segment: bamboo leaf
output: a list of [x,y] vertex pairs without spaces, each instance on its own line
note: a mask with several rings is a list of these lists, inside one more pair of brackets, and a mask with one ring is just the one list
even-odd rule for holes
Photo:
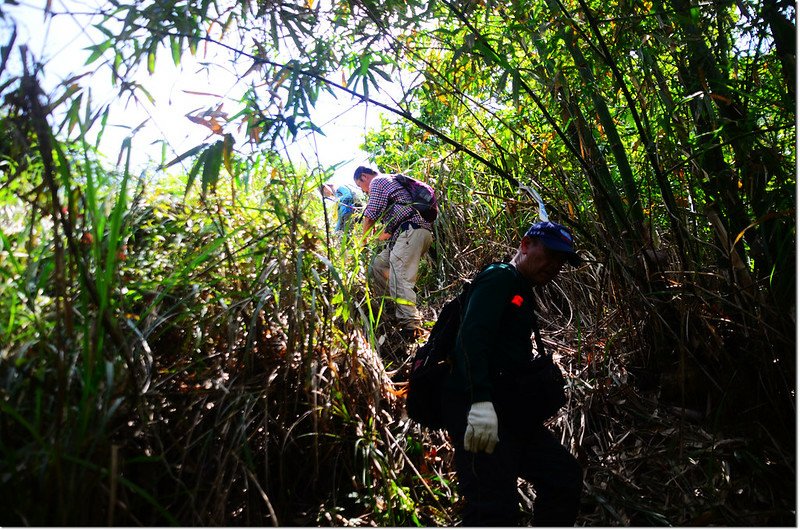
[[139,84],[136,85],[138,91],[139,90],[142,94],[143,93],[150,103],[155,105],[155,99],[145,87]]
[[181,37],[171,36],[170,37],[170,44],[173,62],[175,66],[180,65],[181,57]]
[[97,135],[95,145],[95,149],[97,149],[105,131],[110,110],[110,106],[106,106],[102,114],[100,122],[100,130]]
[[507,81],[509,73],[506,69],[501,75],[497,83],[497,92],[501,93],[505,91]]
[[[53,102],[48,105],[48,112],[51,112],[59,106],[70,97],[80,90],[80,86],[76,83],[69,83],[68,87],[61,96]],[[77,98],[80,100],[81,95]]]
[[102,23],[97,24],[93,25],[93,27],[105,35],[108,39],[113,40],[111,39],[116,39],[117,36],[108,28]]
[[171,160],[171,161],[160,167],[161,170],[174,165],[184,160],[189,157],[193,156],[208,146],[204,143],[190,149],[182,154]]
[[225,167],[229,174],[233,176],[232,160],[234,140],[232,135],[229,133],[225,135],[222,148],[223,162]]
[[71,133],[79,119],[79,114],[82,97],[82,94],[73,100],[67,113],[68,124],[67,129],[68,133]]
[[107,240],[105,265],[103,275],[100,312],[102,313],[110,298],[113,285],[113,276],[117,261],[118,252],[122,244],[120,236],[123,215],[126,209],[126,202],[127,186],[129,178],[129,174],[131,151],[131,140],[129,136],[123,143],[123,148],[127,150],[126,164],[124,169],[122,181],[118,192],[117,199],[112,212]]
[[189,37],[188,41],[190,52],[192,56],[196,55],[198,46],[200,41],[200,39],[196,37]]
[[123,55],[116,51],[114,59],[113,66],[111,69],[112,79],[112,86],[115,86],[117,81],[119,77],[119,72],[123,59]]
[[195,162],[187,178],[187,184],[185,190],[184,195],[188,194],[189,191],[199,171],[204,165],[206,159],[208,155],[208,150],[204,150]]
[[149,73],[152,74],[155,72],[155,68],[156,56],[155,48],[151,48],[148,52],[147,59],[147,68]]
[[93,50],[89,57],[84,64],[88,65],[94,62],[104,54],[111,46],[113,41],[109,39],[96,45],[91,45],[84,49],[89,50]]
[[207,154],[203,169],[202,180],[202,193],[204,196],[209,188],[214,189],[219,179],[219,174],[222,161],[222,155],[223,141],[218,141],[207,150]]
[[391,83],[393,80],[391,76],[385,72],[378,68],[372,68],[371,71],[376,73],[380,75],[383,79]]

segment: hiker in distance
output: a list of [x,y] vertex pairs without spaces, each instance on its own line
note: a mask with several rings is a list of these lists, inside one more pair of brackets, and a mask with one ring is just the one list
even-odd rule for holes
[[416,305],[417,299],[415,288],[420,260],[432,245],[432,222],[425,220],[417,209],[411,206],[412,200],[410,192],[393,175],[379,176],[377,171],[361,165],[354,172],[354,180],[357,186],[369,196],[363,215],[363,230],[365,235],[370,233],[379,222],[383,230],[378,240],[388,241],[384,249],[374,257],[370,269],[370,276],[378,296],[389,295],[395,302],[395,316],[401,335],[406,339],[414,339],[422,333],[421,317]]
[[[512,526],[520,523],[517,477],[532,483],[536,492],[533,526],[572,526],[576,520],[582,483],[582,470],[577,461],[542,423],[564,404],[563,378],[557,366],[550,364],[560,382],[553,387],[549,379],[553,372],[533,367],[541,358],[534,361],[531,336],[534,331],[539,356],[544,354],[536,317],[533,287],[545,285],[556,277],[565,263],[576,265],[581,262],[574,249],[572,236],[566,228],[553,222],[537,222],[528,229],[510,263],[494,263],[483,270],[473,282],[452,356],[453,368],[445,380],[442,406],[444,421],[455,450],[455,463],[460,492],[464,498],[463,526]],[[546,387],[554,388],[553,393],[561,393],[553,406],[540,410],[549,397],[538,394]]]
[[320,186],[320,191],[325,199],[331,200],[337,204],[337,221],[334,230],[339,233],[349,232],[353,222],[353,215],[358,207],[360,207],[362,203],[359,191],[346,184],[338,185],[330,183],[325,183]]

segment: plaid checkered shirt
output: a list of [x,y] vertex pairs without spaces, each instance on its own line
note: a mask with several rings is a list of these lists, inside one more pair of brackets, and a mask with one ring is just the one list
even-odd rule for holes
[[371,181],[369,189],[369,199],[363,215],[376,222],[380,221],[385,223],[385,231],[392,234],[389,244],[393,246],[400,233],[399,227],[406,222],[410,222],[422,228],[432,231],[432,223],[424,220],[416,209],[408,205],[412,202],[409,192],[391,176],[385,177],[376,177]]

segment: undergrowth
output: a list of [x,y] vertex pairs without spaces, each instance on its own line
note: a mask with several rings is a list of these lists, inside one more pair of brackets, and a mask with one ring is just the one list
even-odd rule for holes
[[[248,164],[247,193],[235,193],[235,187],[183,192],[184,178],[132,176],[126,166],[117,173],[104,171],[88,145],[59,145],[39,126],[24,138],[26,156],[3,187],[0,383],[0,525],[210,525],[397,526],[458,524],[459,501],[449,442],[443,432],[425,432],[403,415],[404,380],[413,346],[398,344],[386,319],[386,301],[371,298],[365,280],[373,241],[331,234],[317,189],[323,176],[313,176],[268,157]],[[569,378],[570,402],[550,424],[586,469],[579,525],[786,525],[795,521],[793,338],[765,304],[744,313],[702,275],[665,271],[636,277],[635,260],[603,253],[603,241],[578,241],[587,262],[539,293],[544,338]],[[419,286],[426,321],[485,262],[511,257],[521,230],[536,217],[536,209],[524,207],[509,216],[501,185],[489,193],[452,193],[445,198],[437,229],[437,256],[427,258]],[[529,516],[534,492],[520,482],[521,501]],[[477,174],[466,189],[488,189]]]

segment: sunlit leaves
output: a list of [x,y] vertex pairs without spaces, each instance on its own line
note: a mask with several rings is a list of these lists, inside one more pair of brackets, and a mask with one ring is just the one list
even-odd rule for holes
[[155,72],[156,52],[156,47],[152,47],[148,52],[147,57],[147,68],[149,73],[152,74]]
[[348,59],[346,64],[352,71],[347,81],[347,86],[351,86],[362,91],[365,96],[369,96],[370,86],[379,90],[381,83],[376,77],[377,74],[383,81],[390,83],[393,82],[392,76],[383,69],[388,66],[394,66],[394,61],[386,54],[365,50],[363,53],[351,55]]
[[182,52],[181,42],[181,38],[176,36],[171,35],[169,39],[170,41],[170,46],[172,57],[173,62],[175,66],[180,65]]
[[220,120],[227,121],[227,114],[221,110],[222,106],[221,105],[215,110],[208,110],[198,114],[190,114],[186,116],[192,122],[206,127],[214,134],[223,135],[223,124]]
[[98,59],[112,46],[113,42],[111,39],[109,39],[98,44],[89,46],[85,49],[92,51],[85,63],[86,65],[90,64],[94,62]]
[[231,176],[235,175],[234,174],[232,162],[233,158],[233,152],[234,142],[232,134],[226,134],[223,141],[222,154],[223,163],[226,169]]
[[220,171],[223,165],[231,176],[233,176],[233,151],[234,141],[231,134],[226,134],[224,139],[217,141],[210,145],[204,144],[191,149],[170,162],[167,168],[199,153],[188,175],[186,184],[185,193],[189,193],[197,176],[201,174],[201,192],[204,196],[209,190],[214,191],[220,178]]
[[202,144],[192,148],[189,150],[178,156],[169,162],[163,165],[163,168],[167,168],[172,166],[186,159],[195,155],[203,150],[206,146],[206,144]]
[[72,132],[74,127],[78,123],[79,117],[79,113],[81,105],[82,98],[82,94],[75,98],[72,102],[67,112],[66,119],[68,120],[67,131],[68,134]]

